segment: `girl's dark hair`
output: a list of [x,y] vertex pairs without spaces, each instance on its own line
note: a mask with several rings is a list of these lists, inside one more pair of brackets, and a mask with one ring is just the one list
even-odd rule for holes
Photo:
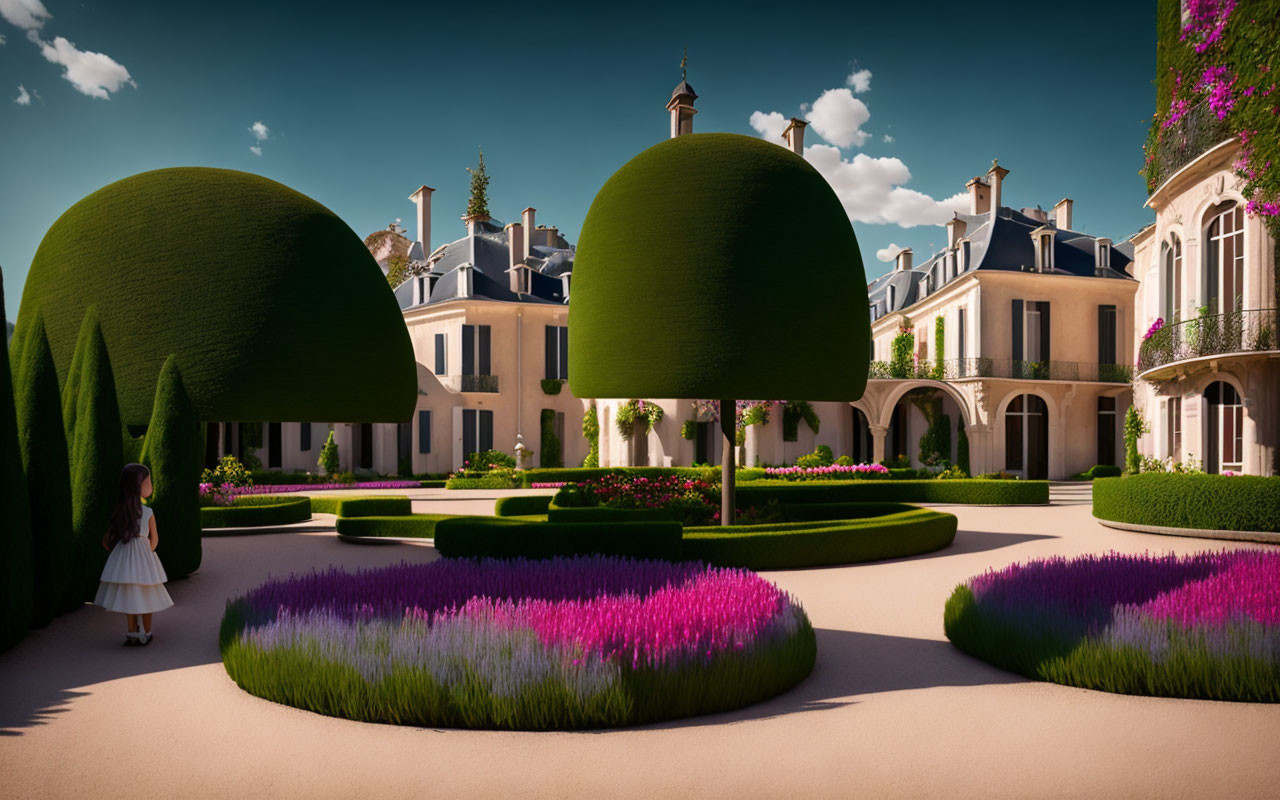
[[108,549],[139,535],[139,521],[142,515],[141,486],[143,482],[150,474],[148,468],[141,464],[133,463],[125,466],[120,477],[116,502],[108,521],[107,530],[103,538],[103,545]]

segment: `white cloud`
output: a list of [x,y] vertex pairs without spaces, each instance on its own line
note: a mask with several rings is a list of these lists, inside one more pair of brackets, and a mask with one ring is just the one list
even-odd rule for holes
[[[18,87],[19,92],[18,96],[13,99],[13,102],[21,106],[29,106],[32,102],[32,94],[20,83]],[[34,95],[38,98],[38,92]]]
[[39,0],[0,0],[0,16],[13,25],[28,31],[38,31],[46,21],[52,17]]
[[883,137],[883,143],[893,143],[896,138],[889,134],[885,134]]
[[261,147],[256,145],[252,145],[249,149],[255,156],[261,156],[263,151]]
[[261,120],[254,122],[249,128],[249,129],[257,141],[263,141],[269,138],[270,130]]
[[853,96],[848,88],[826,90],[814,103],[811,110],[806,114],[806,118],[815,132],[825,140],[838,147],[863,146],[871,134],[860,129],[870,118],[870,113],[865,103]]
[[968,211],[968,196],[964,191],[940,200],[904,186],[912,177],[905,163],[897,158],[873,158],[861,153],[845,160],[837,147],[819,144],[805,148],[805,157],[823,175],[834,190],[852,221],[876,224],[896,224],[904,228],[926,225],[942,225],[957,211]]
[[876,251],[876,256],[879,261],[884,262],[891,262],[895,260],[899,252],[906,248],[895,243],[891,243],[885,247]]
[[862,93],[869,91],[872,74],[870,70],[866,69],[862,69],[854,72],[849,75],[846,80],[847,85],[853,88],[854,93]]
[[781,138],[785,129],[789,123],[788,119],[778,112],[765,113],[760,111],[754,111],[749,120],[749,124],[762,138],[775,141]]
[[51,43],[32,37],[40,46],[42,55],[49,61],[64,67],[63,77],[79,91],[89,96],[101,99],[110,99],[110,93],[118,91],[124,85],[136,86],[126,68],[105,54],[79,50],[75,44],[58,35]]

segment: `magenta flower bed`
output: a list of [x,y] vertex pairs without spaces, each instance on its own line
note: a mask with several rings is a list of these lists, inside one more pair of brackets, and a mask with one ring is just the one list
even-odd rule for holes
[[856,478],[871,478],[888,477],[889,469],[879,464],[870,464],[862,463],[854,465],[833,465],[818,467],[775,467],[765,468],[765,473],[771,477],[791,479]]
[[1125,693],[1273,702],[1280,701],[1280,550],[1238,550],[1202,553],[1186,557],[1112,554],[1031,561],[981,575],[958,587],[946,606],[945,623],[949,638],[963,650],[999,665],[1031,676],[1068,684]]
[[586,557],[533,562],[448,560],[348,573],[336,570],[270,581],[229,604],[223,621],[222,644],[225,667],[238,684],[254,694],[315,711],[362,720],[436,726],[541,729],[621,725],[735,708],[770,697],[797,683],[812,669],[815,647],[812,628],[797,602],[777,587],[746,570],[712,568],[697,564]]
[[562,481],[558,481],[554,482],[532,482],[529,487],[535,489],[558,488],[562,488],[570,482]]
[[284,493],[291,493],[321,490],[351,490],[419,488],[421,484],[417,481],[393,481],[375,481],[348,483],[279,484],[267,484],[235,488],[235,495],[250,495]]

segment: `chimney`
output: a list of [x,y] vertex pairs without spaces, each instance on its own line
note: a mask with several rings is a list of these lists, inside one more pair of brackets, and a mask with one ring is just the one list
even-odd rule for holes
[[431,225],[431,195],[435,190],[424,185],[407,198],[416,204],[417,233],[417,241],[421,243],[424,258],[431,253],[430,243]]
[[970,215],[986,215],[990,208],[990,201],[989,186],[982,178],[975,176],[966,184],[970,197]]
[[526,250],[524,243],[523,228],[522,223],[508,223],[505,228],[507,239],[509,255],[509,267],[514,267],[518,264],[524,261]]
[[966,234],[967,223],[959,218],[953,218],[946,223],[948,242],[948,249],[954,249],[958,242]]
[[803,156],[804,146],[803,147],[804,134],[804,130],[807,125],[805,121],[793,117],[784,131],[782,135],[791,151],[799,155]]
[[673,92],[672,96],[666,107],[670,114],[670,138],[693,133],[692,119],[697,112],[693,105],[697,97],[693,89],[686,81],[682,80]]
[[910,247],[900,250],[896,257],[896,270],[912,270],[912,265],[913,253]]
[[1001,194],[1002,182],[1004,178],[1010,171],[998,165],[998,159],[993,159],[992,166],[988,171],[986,177],[991,188],[990,192],[991,196],[989,213],[993,221],[997,214],[1001,204]]
[[1065,230],[1072,230],[1073,201],[1069,198],[1063,198],[1054,206],[1053,213],[1055,226],[1060,229]]
[[535,227],[535,215],[536,209],[532,207],[528,207],[523,210],[522,215],[523,229],[525,233],[523,237],[523,251],[522,258],[528,258],[531,253],[532,240]]

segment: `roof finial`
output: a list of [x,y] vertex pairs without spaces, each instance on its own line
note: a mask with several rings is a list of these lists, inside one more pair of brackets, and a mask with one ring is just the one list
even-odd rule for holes
[[682,59],[680,65],[682,72],[682,80],[687,80],[687,47],[684,47]]
[[998,158],[993,158],[992,163],[992,168],[994,168],[998,167]]

